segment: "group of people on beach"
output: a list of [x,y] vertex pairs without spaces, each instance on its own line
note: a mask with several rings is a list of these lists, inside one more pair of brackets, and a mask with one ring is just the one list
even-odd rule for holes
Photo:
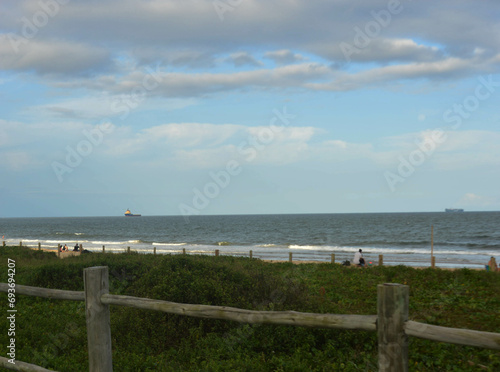
[[[366,263],[363,257],[362,250],[363,249],[359,249],[359,251],[355,253],[353,260],[353,264],[360,267],[365,267]],[[486,268],[489,271],[500,272],[500,267],[497,265],[495,257],[491,257]]]
[[[59,252],[68,252],[69,250],[68,246],[65,243],[64,246],[60,245],[59,246]],[[77,242],[75,246],[72,250],[77,252],[80,251],[80,247]]]

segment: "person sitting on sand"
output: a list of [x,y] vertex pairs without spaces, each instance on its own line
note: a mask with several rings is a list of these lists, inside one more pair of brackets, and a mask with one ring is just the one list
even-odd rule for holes
[[353,264],[356,265],[363,267],[365,266],[365,261],[362,254],[362,249],[359,249],[359,251],[355,253],[353,261]]
[[73,250],[74,251],[79,251],[79,246],[77,242]]
[[489,271],[499,271],[499,269],[496,263],[496,261],[494,257],[491,257],[488,263]]

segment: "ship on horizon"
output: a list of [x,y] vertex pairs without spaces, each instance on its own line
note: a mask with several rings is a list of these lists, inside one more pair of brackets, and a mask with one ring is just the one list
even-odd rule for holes
[[125,213],[125,216],[128,217],[138,217],[142,215],[140,214],[135,214],[131,213],[131,212],[128,208]]
[[457,213],[464,212],[464,209],[452,208],[447,208],[446,207],[445,212],[450,213]]

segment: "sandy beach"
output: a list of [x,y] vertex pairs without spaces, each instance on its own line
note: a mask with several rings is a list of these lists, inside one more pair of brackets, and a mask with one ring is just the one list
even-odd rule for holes
[[[302,260],[293,260],[292,263],[295,264],[331,264],[330,261]],[[59,258],[63,259],[65,258],[77,256],[81,255],[81,251],[73,251],[72,250],[65,252],[67,251],[60,252]],[[435,268],[439,269],[452,271],[462,269],[457,267],[440,267],[437,263]],[[286,263],[290,260],[270,260],[262,259],[262,261],[270,263]],[[53,249],[41,248],[42,251],[47,252],[57,253],[57,249]],[[416,269],[426,269],[431,267],[429,266],[425,267],[423,266],[409,266]],[[350,265],[345,267],[359,269],[363,269],[355,265]],[[479,268],[467,268],[470,270],[481,271],[485,269]],[[378,264],[373,265],[365,267],[367,269],[378,266]],[[341,265],[341,262],[335,262],[336,265]],[[38,248],[35,248],[29,247],[34,250],[38,250]]]

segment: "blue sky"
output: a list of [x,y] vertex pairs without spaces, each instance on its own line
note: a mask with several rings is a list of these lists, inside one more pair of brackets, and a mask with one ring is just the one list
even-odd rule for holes
[[47,216],[120,216],[127,208],[144,215],[241,214],[254,213],[334,213],[440,211],[450,207],[481,211],[500,210],[500,38],[500,3],[493,1],[441,1],[437,3],[408,1],[234,0],[139,0],[5,0],[0,5],[0,217]]

